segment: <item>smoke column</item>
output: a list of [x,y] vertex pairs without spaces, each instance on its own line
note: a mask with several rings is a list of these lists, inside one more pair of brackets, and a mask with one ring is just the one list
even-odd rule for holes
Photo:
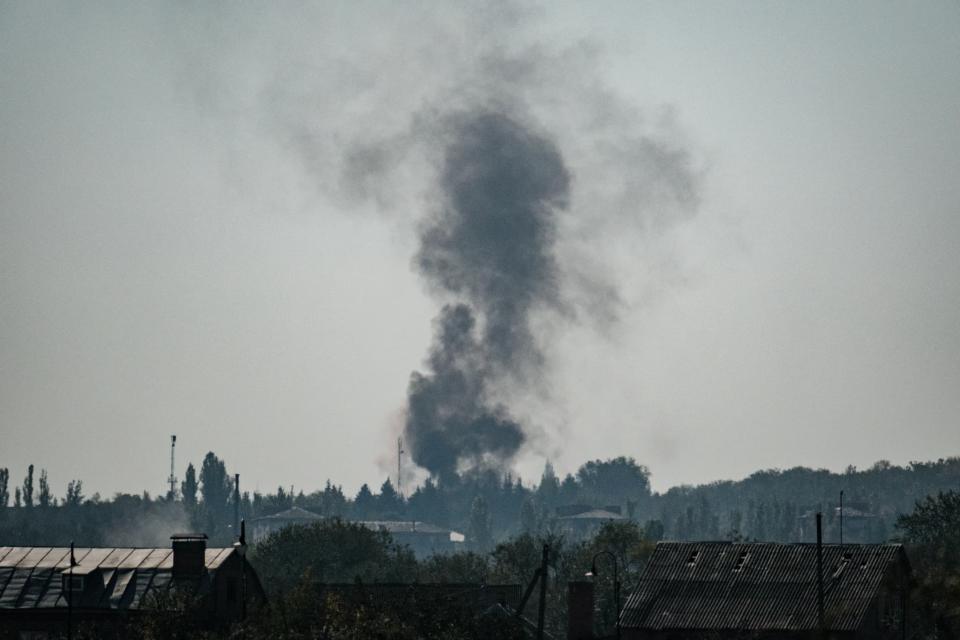
[[427,219],[420,233],[420,248],[414,262],[421,273],[450,303],[444,306],[435,321],[435,333],[424,373],[413,372],[409,386],[405,432],[415,462],[440,479],[448,479],[465,469],[503,465],[513,457],[524,442],[524,429],[490,393],[497,383],[522,384],[540,369],[544,359],[531,329],[530,314],[538,307],[558,304],[559,281],[554,249],[557,210],[567,207],[570,176],[556,145],[505,114],[477,110],[452,119],[439,177],[440,204]]

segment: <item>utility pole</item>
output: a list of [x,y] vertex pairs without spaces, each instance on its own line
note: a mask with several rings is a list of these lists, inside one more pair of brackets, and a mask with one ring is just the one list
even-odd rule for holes
[[401,474],[402,454],[404,453],[403,446],[403,442],[401,437],[398,437],[397,442],[397,493],[400,498],[403,498]]
[[549,554],[550,546],[544,543],[542,551],[542,557],[540,571],[540,595],[538,613],[537,636],[537,640],[543,640],[545,624],[545,616]]
[[73,574],[73,569],[76,564],[74,550],[74,542],[70,541],[70,551],[68,577],[68,587],[66,591],[68,608],[67,613],[67,640],[72,640],[73,636],[72,631],[72,614],[74,593]]
[[240,473],[235,473],[234,492],[234,524],[233,528],[234,534],[238,536],[238,540],[241,535],[240,531],[241,527],[241,509],[240,478]]

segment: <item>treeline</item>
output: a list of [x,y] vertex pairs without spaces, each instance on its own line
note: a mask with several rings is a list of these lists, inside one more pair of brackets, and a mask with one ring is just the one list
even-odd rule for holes
[[[862,471],[851,467],[842,473],[804,468],[760,471],[743,480],[673,488],[663,493],[651,493],[648,469],[628,456],[587,462],[573,473],[560,478],[549,463],[535,484],[492,470],[474,472],[445,481],[428,480],[406,497],[398,494],[389,478],[374,489],[365,484],[352,496],[328,479],[322,489],[308,492],[280,487],[273,493],[244,492],[239,495],[239,512],[247,521],[297,506],[324,516],[353,520],[419,520],[463,532],[476,548],[487,549],[497,542],[520,534],[543,535],[562,529],[556,509],[573,505],[618,509],[656,539],[793,541],[813,539],[813,513],[824,512],[827,541],[839,539],[839,493],[844,492],[844,538],[851,542],[878,542],[891,537],[896,518],[926,496],[960,487],[960,457],[898,466],[882,461]],[[190,463],[176,491],[155,497],[147,493],[85,496],[81,480],[70,480],[62,497],[53,494],[47,472],[29,465],[21,485],[12,486],[8,469],[0,467],[0,545],[61,545],[73,540],[80,546],[165,545],[171,532],[187,530],[204,531],[215,545],[229,543],[234,537],[235,496],[233,478],[224,461],[211,452],[202,461],[198,470]]]

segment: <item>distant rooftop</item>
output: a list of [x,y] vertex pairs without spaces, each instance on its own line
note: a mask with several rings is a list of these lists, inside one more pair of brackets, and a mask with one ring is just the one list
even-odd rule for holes
[[[802,543],[660,542],[656,547],[635,590],[626,603],[621,616],[621,626],[651,630],[680,630],[685,632],[738,629],[744,632],[789,631],[811,631],[817,629],[818,619],[816,567],[817,549],[815,544]],[[909,565],[901,545],[894,544],[823,545],[825,606],[829,630],[852,631],[861,628],[873,602],[893,574],[905,579],[909,574]]]
[[442,528],[425,522],[405,520],[406,521],[374,521],[356,521],[356,523],[371,529],[383,530],[392,533],[415,533],[446,534],[455,533],[448,529]]
[[563,521],[578,520],[624,520],[627,518],[619,513],[602,509],[591,509],[591,510],[571,515],[562,516],[556,519]]
[[322,515],[294,506],[289,509],[270,515],[257,518],[252,522],[267,521],[312,521],[324,519]]
[[[103,588],[84,594],[80,607],[102,609],[137,609],[148,592],[161,592],[171,587],[173,568],[173,552],[171,548],[75,548],[73,557],[78,564],[73,567],[73,574],[77,576],[99,575]],[[7,609],[42,608],[58,608],[68,606],[62,591],[61,575],[70,571],[70,549],[66,547],[0,547],[0,612]],[[235,550],[231,548],[206,548],[204,560],[208,572],[215,572]]]

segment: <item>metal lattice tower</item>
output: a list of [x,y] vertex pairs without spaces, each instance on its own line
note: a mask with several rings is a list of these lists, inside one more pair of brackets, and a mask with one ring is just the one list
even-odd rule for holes
[[170,474],[168,478],[169,488],[169,497],[172,499],[176,497],[177,493],[177,479],[175,475],[175,453],[176,435],[171,435],[170,469]]

